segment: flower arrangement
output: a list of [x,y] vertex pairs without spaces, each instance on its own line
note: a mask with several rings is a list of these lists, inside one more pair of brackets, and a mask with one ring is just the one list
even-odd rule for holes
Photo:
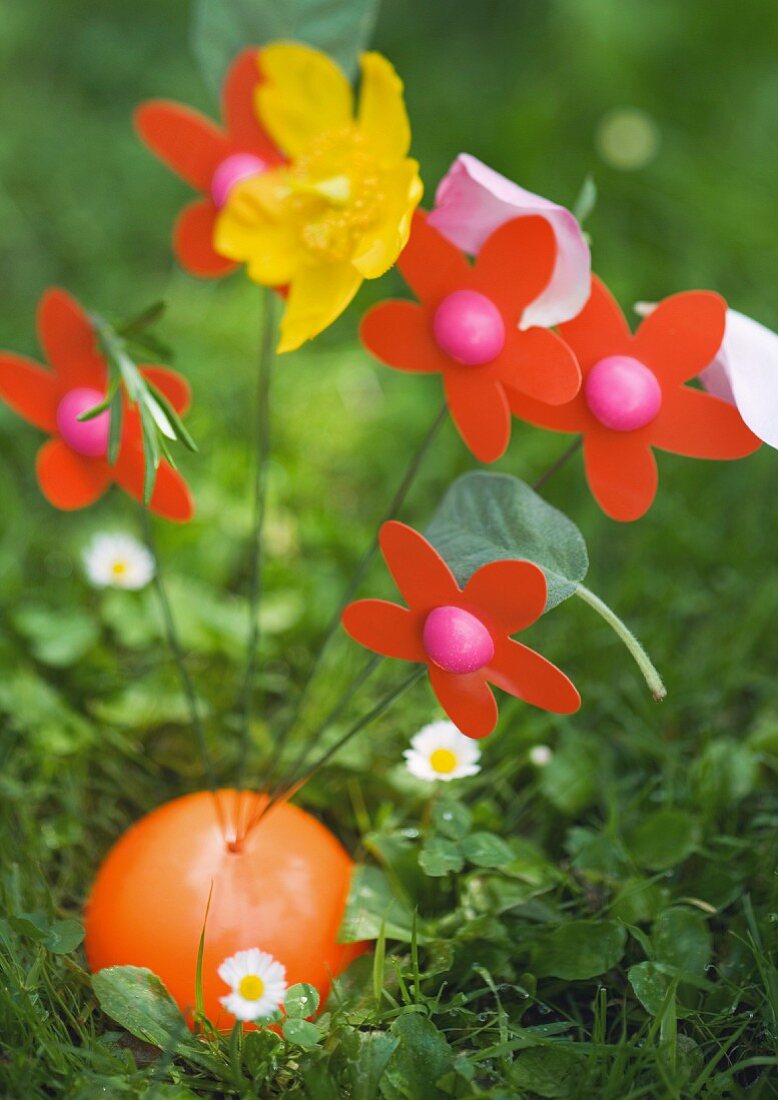
[[[225,78],[221,127],[186,106],[159,100],[140,105],[134,121],[144,145],[202,196],[182,210],[172,242],[180,265],[197,277],[222,277],[241,270],[263,290],[264,322],[257,382],[256,462],[245,671],[236,719],[240,740],[234,775],[221,776],[180,639],[154,534],[156,519],[188,524],[194,518],[193,497],[176,466],[176,447],[197,448],[184,422],[192,394],[185,377],[166,366],[144,363],[158,309],[118,324],[86,311],[64,290],[49,289],[38,306],[38,336],[48,367],[10,352],[0,353],[0,399],[47,437],[35,465],[41,491],[50,504],[65,511],[90,507],[115,484],[137,504],[143,543],[128,534],[100,534],[84,551],[84,570],[92,585],[138,591],[152,582],[185,697],[207,790],[161,807],[120,839],[98,874],[87,911],[86,953],[98,983],[162,981],[191,1028],[206,1036],[260,1024],[298,1035],[339,973],[378,935],[338,941],[354,865],[337,839],[289,800],[343,748],[424,677],[423,724],[404,754],[408,773],[428,785],[462,781],[488,769],[476,741],[493,736],[501,717],[493,688],[533,707],[565,717],[587,703],[586,663],[580,660],[580,691],[553,661],[514,637],[530,627],[543,648],[543,617],[574,596],[594,610],[625,644],[655,701],[665,698],[664,683],[648,655],[614,610],[583,584],[589,562],[583,535],[539,490],[581,449],[588,487],[604,514],[621,523],[644,522],[659,489],[654,449],[700,459],[735,460],[777,443],[773,377],[777,337],[733,310],[713,291],[686,291],[647,306],[635,333],[592,265],[587,237],[574,213],[517,185],[466,153],[456,158],[426,212],[400,77],[379,53],[363,53],[358,101],[346,74],[326,53],[302,42],[273,41],[241,51]],[[274,370],[287,369],[282,357],[315,339],[349,309],[364,281],[381,279],[395,264],[412,297],[380,301],[363,313],[359,331],[365,351],[392,370],[440,376],[445,400],[421,442],[394,441],[407,469],[339,604],[309,674],[312,684],[324,649],[342,631],[373,654],[313,731],[300,739],[296,726],[308,687],[285,722],[272,723],[272,749],[260,760],[251,728],[260,701],[261,625]],[[450,415],[473,467],[451,484],[422,534],[398,520],[423,462]],[[576,436],[532,487],[508,471],[481,470],[505,456],[514,429],[523,423]],[[342,731],[343,710],[364,690],[384,657],[409,663],[414,669]],[[403,603],[357,596],[379,549]],[[549,747],[536,744],[528,758],[540,770],[553,759]]]

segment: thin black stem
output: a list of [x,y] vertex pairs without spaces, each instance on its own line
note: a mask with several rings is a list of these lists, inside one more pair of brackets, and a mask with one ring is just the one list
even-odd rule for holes
[[420,679],[427,670],[426,665],[420,665],[404,680],[377,703],[369,712],[356,722],[331,746],[320,756],[308,770],[298,777],[292,777],[282,790],[274,794],[249,824],[246,831],[253,829],[276,803],[289,797],[303,786],[323,767],[355,736],[387,710],[403,693]]
[[570,458],[574,456],[581,447],[583,442],[582,437],[578,437],[540,476],[532,486],[533,490],[537,491],[544,486],[551,477],[567,463]]
[[312,685],[326,653],[339,628],[342,612],[354,596],[365,576],[377,552],[381,527],[396,516],[406,499],[427,453],[432,445],[447,417],[448,405],[444,402],[413,456],[391,501],[378,523],[370,543],[360,559],[335,611],[326,627],[323,639],[316,652],[309,674],[288,720],[277,737],[265,777],[266,785],[270,785],[278,768],[283,750],[292,731],[297,725],[309,696]]
[[145,507],[141,507],[142,524],[145,542],[155,562],[154,586],[162,615],[166,639],[177,669],[189,713],[191,724],[197,740],[203,766],[209,788],[213,792],[217,787],[212,759],[207,744],[205,730],[195,689],[187,668],[164,578],[150,514]]
[[254,443],[256,448],[251,551],[251,568],[249,598],[249,631],[247,641],[246,664],[241,695],[241,737],[238,761],[238,787],[243,786],[251,737],[251,726],[255,697],[255,682],[260,641],[260,625],[259,614],[262,596],[263,554],[263,538],[267,492],[267,477],[270,453],[270,404],[271,380],[275,341],[275,293],[270,289],[265,289],[262,330],[257,379],[258,384]]

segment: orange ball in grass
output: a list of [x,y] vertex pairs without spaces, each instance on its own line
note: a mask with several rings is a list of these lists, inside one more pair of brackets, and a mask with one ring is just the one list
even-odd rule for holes
[[202,975],[205,1014],[220,1030],[230,1028],[235,1020],[219,1001],[232,991],[216,974],[220,963],[237,952],[257,946],[285,965],[287,983],[307,982],[316,987],[324,1001],[332,981],[366,946],[336,942],[354,864],[333,834],[307,812],[286,803],[276,803],[254,828],[247,828],[268,799],[253,792],[222,791],[191,794],[165,804],[133,825],[112,848],[98,872],[86,909],[86,957],[93,972],[116,964],[146,967],[158,975],[189,1020],[195,1003],[197,953],[212,885],[205,935]]

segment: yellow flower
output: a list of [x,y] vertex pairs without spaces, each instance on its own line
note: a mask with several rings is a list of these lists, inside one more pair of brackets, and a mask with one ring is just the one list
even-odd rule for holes
[[289,294],[281,326],[280,352],[293,350],[328,327],[347,307],[364,279],[378,277],[391,267],[408,240],[412,214],[423,193],[416,160],[408,158],[410,128],[402,93],[402,83],[388,61],[376,52],[361,56],[362,85],[358,112],[355,116],[352,89],[344,73],[325,54],[305,45],[281,42],[263,48],[259,58],[264,79],[257,89],[256,107],[262,123],[289,162],[240,182],[233,188],[216,224],[214,246],[221,255],[246,264],[250,279],[267,286],[289,285]]

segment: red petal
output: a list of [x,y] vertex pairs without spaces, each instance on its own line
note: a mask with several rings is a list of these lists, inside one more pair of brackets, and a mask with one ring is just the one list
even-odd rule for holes
[[579,391],[581,383],[581,373],[575,356],[565,342],[551,331],[536,326],[525,331],[511,330],[500,363],[500,376],[505,385],[530,398],[553,405],[567,404],[575,398]]
[[[153,493],[149,506],[151,511],[172,521],[185,522],[191,519],[194,511],[193,501],[187,485],[180,473],[163,460],[158,469]],[[117,463],[112,469],[113,478],[132,498],[140,502],[143,500],[144,482],[144,457],[141,447],[124,444],[121,449]]]
[[556,262],[557,246],[553,229],[547,219],[537,216],[525,216],[508,221],[492,233],[480,250],[475,267],[475,285],[498,305],[510,325],[517,324],[525,308],[541,294],[551,280]]
[[441,706],[451,720],[463,734],[476,739],[484,738],[494,731],[499,716],[496,702],[493,694],[482,673],[457,675],[446,672],[431,663],[429,669],[430,683]]
[[179,415],[183,415],[189,408],[191,400],[191,389],[187,380],[177,372],[162,366],[149,365],[140,367],[141,374],[166,397],[174,409]]
[[416,296],[427,304],[436,305],[445,295],[471,282],[472,269],[464,254],[427,223],[425,212],[418,210],[414,214],[410,238],[398,261],[398,266],[405,280]]
[[547,597],[547,583],[543,570],[529,561],[499,560],[484,565],[473,574],[463,591],[463,600],[471,601],[474,607],[485,613],[505,634],[512,634],[524,629],[537,620],[544,611]]
[[417,610],[427,610],[458,598],[460,593],[456,580],[444,560],[425,538],[411,527],[397,521],[390,521],[383,524],[380,533],[380,546],[388,568],[402,596],[411,607]]
[[407,301],[388,301],[379,304],[368,311],[361,323],[360,334],[363,344],[377,358],[390,367],[410,372],[427,373],[442,372],[451,362],[440,350],[435,342],[430,328],[428,311],[415,303]]
[[180,214],[174,226],[173,241],[174,250],[182,266],[196,276],[209,278],[222,276],[236,269],[238,265],[233,261],[221,256],[214,250],[212,242],[217,211],[210,199],[196,201],[186,206]]
[[90,458],[79,455],[70,449],[62,440],[55,439],[45,443],[38,453],[36,467],[39,484],[44,495],[51,504],[62,510],[73,510],[82,508],[94,502],[104,493],[111,480],[109,468],[103,459]]
[[342,625],[351,637],[365,647],[388,657],[417,662],[427,662],[427,656],[422,643],[422,619],[417,613],[387,601],[372,599],[356,601],[346,607],[342,615]]
[[603,432],[589,434],[584,441],[584,460],[587,479],[592,492],[604,512],[612,518],[624,522],[640,519],[651,506],[657,491],[658,475],[655,458],[643,434],[638,439],[633,433]]
[[631,332],[622,311],[606,286],[599,278],[593,275],[591,295],[582,312],[575,319],[558,326],[559,333],[572,349],[584,375],[600,359],[612,354],[634,354]]
[[568,677],[552,663],[535,651],[511,639],[496,640],[496,654],[488,670],[489,679],[499,688],[531,705],[556,714],[569,714],[579,710],[581,703],[580,695]]
[[19,415],[37,427],[49,432],[57,432],[56,413],[61,393],[61,388],[57,378],[52,372],[27,359],[8,353],[0,353],[0,397]]
[[164,163],[198,191],[209,192],[214,172],[223,159],[235,150],[233,145],[222,131],[204,115],[188,107],[171,101],[155,100],[142,104],[136,111],[134,117],[136,128],[142,140]]
[[270,163],[279,163],[283,158],[260,123],[255,107],[256,90],[262,80],[259,66],[260,50],[253,47],[241,52],[231,66],[226,77],[223,89],[222,102],[223,117],[230,136],[236,143]]
[[709,459],[737,459],[752,453],[761,445],[761,440],[748,429],[736,407],[718,398],[698,390],[682,387],[666,396],[656,420],[649,426],[652,444],[666,451],[691,457]]
[[476,368],[451,368],[445,375],[445,388],[447,401],[453,418],[464,441],[475,457],[481,462],[488,463],[495,461],[503,455],[510,441],[511,423],[510,405],[503,386],[498,382],[477,377]]
[[104,390],[107,384],[107,370],[105,362],[98,352],[97,338],[86,313],[74,298],[61,289],[54,288],[47,291],[39,302],[37,316],[39,338],[47,358],[55,370],[64,387],[85,387]]
[[635,336],[632,353],[651,368],[663,383],[673,382],[682,383],[696,376],[713,361],[723,342],[726,318],[726,303],[719,295],[705,290],[681,293],[665,299],[642,322]]
[[562,432],[584,432],[590,429],[596,422],[590,413],[583,398],[580,394],[571,401],[563,405],[553,406],[525,397],[508,386],[507,395],[512,414],[522,420],[541,428]]

